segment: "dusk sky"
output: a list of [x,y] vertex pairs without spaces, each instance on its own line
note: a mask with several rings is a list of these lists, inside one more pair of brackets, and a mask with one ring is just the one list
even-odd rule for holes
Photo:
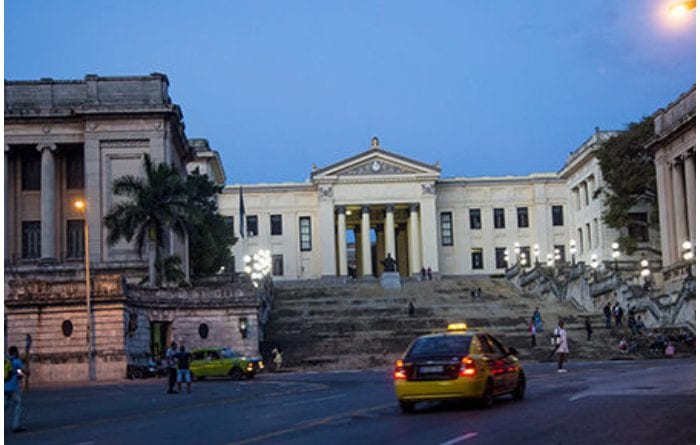
[[404,1],[92,1],[5,0],[5,80],[83,79],[85,75],[142,75],[161,71],[170,79],[170,96],[183,110],[187,137],[206,137],[222,157],[229,183],[296,182],[307,180],[313,163],[321,167],[368,149],[372,136],[379,136],[383,148],[430,164],[440,160],[443,177],[520,175],[559,171],[569,153],[591,136],[596,126],[604,130],[619,129],[669,104],[695,83],[695,11],[682,20],[670,21],[666,10],[670,1],[633,0],[537,1],[504,0]]

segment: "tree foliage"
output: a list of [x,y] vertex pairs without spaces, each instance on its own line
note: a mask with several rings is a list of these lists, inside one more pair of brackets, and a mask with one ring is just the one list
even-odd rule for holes
[[199,169],[195,169],[187,178],[186,185],[188,195],[187,199],[191,212],[188,228],[190,235],[190,259],[192,274],[196,277],[210,276],[220,271],[222,267],[229,268],[232,262],[231,247],[236,241],[232,230],[226,223],[224,217],[217,212],[217,195],[223,190],[223,186],[218,186],[205,175],[200,174]]
[[149,282],[153,285],[166,282],[180,282],[185,278],[181,270],[183,259],[166,255],[167,230],[172,230],[183,236],[187,233],[189,239],[190,267],[193,276],[198,277],[211,275],[230,265],[231,259],[230,247],[236,242],[232,232],[217,209],[217,195],[224,189],[196,170],[184,179],[178,169],[165,163],[154,165],[147,154],[144,158],[144,178],[128,175],[115,179],[113,186],[114,195],[127,198],[114,205],[104,220],[108,231],[108,242],[113,245],[122,238],[129,242],[135,239],[135,246],[140,256],[147,241],[152,240],[157,251],[156,260],[159,267],[157,273],[149,264]]
[[[606,186],[596,190],[595,194],[602,194],[604,203],[603,220],[607,226],[617,229],[624,229],[633,224],[640,224],[630,217],[630,211],[637,205],[646,205],[652,208],[648,226],[658,227],[658,209],[654,154],[648,144],[654,136],[653,117],[647,117],[638,122],[629,124],[626,130],[602,143],[595,152]],[[619,239],[622,249],[629,253],[636,249],[636,241],[628,235],[622,235]]]

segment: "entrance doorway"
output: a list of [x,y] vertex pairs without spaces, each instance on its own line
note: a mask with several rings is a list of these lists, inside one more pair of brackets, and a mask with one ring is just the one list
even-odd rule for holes
[[157,358],[163,358],[166,349],[167,349],[171,332],[171,322],[153,321],[151,323],[151,329],[150,348],[151,354]]

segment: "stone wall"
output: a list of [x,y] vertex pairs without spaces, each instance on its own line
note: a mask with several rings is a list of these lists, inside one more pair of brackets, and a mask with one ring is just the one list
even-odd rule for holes
[[[247,355],[259,355],[258,300],[250,283],[223,282],[195,288],[145,289],[126,285],[120,274],[112,273],[94,273],[92,284],[92,309],[94,378],[99,381],[125,378],[127,364],[144,364],[151,353],[151,322],[166,322],[171,323],[166,341],[176,340],[185,344],[188,349],[204,346],[229,346]],[[28,361],[32,376],[32,382],[59,382],[88,380],[91,376],[87,330],[87,315],[85,295],[85,284],[82,277],[57,271],[38,270],[36,274],[13,274],[6,270],[5,283],[6,346],[17,345],[24,357],[26,334],[31,335],[33,342]],[[247,318],[248,328],[244,339],[239,329],[239,319]],[[199,332],[202,323],[207,325],[205,339]]]

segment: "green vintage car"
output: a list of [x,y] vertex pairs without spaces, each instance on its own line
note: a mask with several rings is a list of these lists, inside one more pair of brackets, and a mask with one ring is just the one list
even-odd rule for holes
[[238,354],[228,347],[212,347],[210,348],[201,348],[192,350],[192,360],[190,366],[191,373],[195,379],[202,379],[208,377],[229,377],[235,380],[239,380],[243,378],[253,378],[258,368],[257,359],[244,357]]

